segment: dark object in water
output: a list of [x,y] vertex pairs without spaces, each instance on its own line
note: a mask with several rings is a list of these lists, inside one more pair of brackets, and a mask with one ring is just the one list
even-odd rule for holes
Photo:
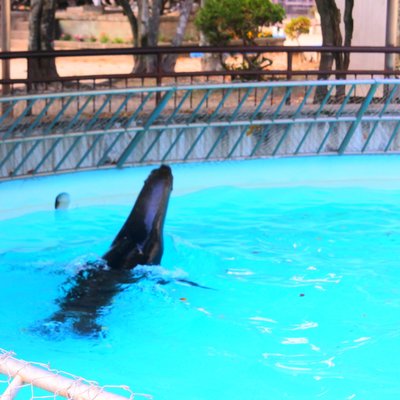
[[64,192],[62,192],[56,196],[55,203],[55,209],[66,209],[69,207],[70,201],[70,197],[68,193]]
[[124,284],[138,281],[141,277],[134,277],[131,270],[138,265],[159,265],[163,254],[163,228],[169,200],[172,189],[173,179],[170,167],[163,165],[150,173],[126,221],[112,243],[110,248],[98,262],[86,264],[70,281],[71,287],[66,291],[65,296],[56,301],[61,308],[49,320],[56,322],[64,322],[70,319],[76,332],[83,334],[90,334],[102,330],[95,320],[102,308],[110,303],[115,294],[121,291]]

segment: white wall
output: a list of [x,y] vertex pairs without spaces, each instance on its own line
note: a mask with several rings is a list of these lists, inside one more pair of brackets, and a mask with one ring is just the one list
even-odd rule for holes
[[[354,2],[353,14],[354,24],[354,29],[352,43],[353,46],[385,46],[386,34],[387,0],[359,0]],[[383,69],[385,64],[385,56],[380,54],[375,55],[367,54],[351,54],[350,69]],[[336,0],[337,5],[341,11],[343,20],[345,0]],[[341,30],[344,38],[344,26],[342,22]]]

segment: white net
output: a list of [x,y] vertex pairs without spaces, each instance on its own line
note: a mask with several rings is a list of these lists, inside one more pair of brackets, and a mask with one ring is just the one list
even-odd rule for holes
[[138,397],[152,399],[150,395],[135,393],[127,386],[115,386],[109,385],[101,386],[96,382],[92,381],[61,371],[52,368],[48,365],[35,362],[29,362],[15,358],[13,353],[0,349],[0,400],[29,399],[33,400],[40,399],[59,399],[82,400],[122,400],[133,399]]

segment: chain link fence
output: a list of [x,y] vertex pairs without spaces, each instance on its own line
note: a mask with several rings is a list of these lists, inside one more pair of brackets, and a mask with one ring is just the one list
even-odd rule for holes
[[151,163],[256,158],[279,156],[328,154],[398,153],[399,149],[398,131],[400,126],[399,97],[399,81],[394,79],[370,79],[372,80],[304,81],[213,84],[59,93],[5,97],[0,98],[0,106],[3,111],[0,115],[0,179],[88,169],[119,167]]

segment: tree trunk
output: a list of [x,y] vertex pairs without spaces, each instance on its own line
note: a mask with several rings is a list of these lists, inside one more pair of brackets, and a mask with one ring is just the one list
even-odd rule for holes
[[[350,46],[353,32],[353,21],[352,14],[353,4],[354,0],[345,0],[344,19],[344,24],[345,32],[344,46]],[[347,71],[350,63],[350,53],[346,52],[338,53],[336,57],[336,69],[343,71]],[[339,101],[343,100],[345,96],[345,86],[344,85],[336,87],[336,100]],[[336,75],[336,79],[346,79],[346,74],[342,74]]]
[[153,47],[157,46],[158,42],[159,32],[160,21],[162,6],[162,0],[152,0],[152,6],[150,9],[149,7],[150,15],[148,30],[148,45],[152,47]]
[[[139,26],[138,21],[133,12],[131,6],[129,2],[129,0],[117,0],[117,4],[122,7],[124,13],[127,17],[129,22],[132,34],[133,42],[133,47],[139,47]],[[137,56],[133,56],[134,61],[134,65],[135,65],[139,62]],[[135,71],[135,67],[134,66],[133,72]]]
[[[55,18],[56,0],[31,0],[31,11],[29,21],[29,34],[28,49],[31,51],[52,51],[55,31]],[[28,59],[28,78],[33,80],[50,79],[57,79],[58,75],[54,57],[41,57],[39,58],[32,58]]]
[[[187,0],[183,3],[182,7],[175,36],[172,41],[172,46],[175,47],[181,46],[192,9],[193,8],[194,0]],[[162,67],[163,71],[168,72],[172,72],[174,71],[178,54],[167,54],[163,59],[162,63]]]
[[[323,46],[342,46],[342,36],[340,30],[340,11],[336,5],[335,0],[316,0],[317,9],[321,17],[321,26],[323,42],[322,43]],[[320,65],[320,70],[327,71],[331,70],[335,56],[331,53],[327,53],[323,52],[321,56]],[[330,75],[326,75],[327,78]]]
[[[157,46],[158,42],[159,29],[162,0],[137,0],[138,5],[140,26],[139,33],[140,38],[139,41],[142,48]],[[134,73],[153,73],[157,72],[158,66],[158,60],[156,55],[145,55],[137,58],[134,69]]]
[[[316,6],[321,18],[321,28],[323,41],[322,46],[342,46],[342,36],[340,30],[340,11],[337,7],[335,0],[316,0]],[[319,70],[322,71],[332,71],[333,61],[336,60],[336,68],[340,68],[342,65],[342,56],[339,52],[335,54],[324,52],[321,55]],[[327,86],[319,86],[316,91],[314,101],[319,102],[324,98],[327,92]],[[329,79],[329,74],[319,75],[319,79]]]
[[[351,46],[351,45],[353,33],[353,27],[354,29],[352,13],[354,4],[354,0],[346,0],[345,4],[344,17],[345,36],[344,41],[344,47]],[[350,62],[350,53],[345,53],[343,57],[343,68],[344,70],[348,70]]]
[[133,46],[135,47],[139,47],[139,29],[138,22],[133,12],[129,2],[128,0],[117,0],[117,4],[122,7],[123,11],[127,17],[129,22],[132,34],[133,40]]
[[31,10],[29,18],[29,30],[28,49],[31,51],[36,51],[40,50],[40,29],[41,17],[43,5],[43,0],[31,0]]

